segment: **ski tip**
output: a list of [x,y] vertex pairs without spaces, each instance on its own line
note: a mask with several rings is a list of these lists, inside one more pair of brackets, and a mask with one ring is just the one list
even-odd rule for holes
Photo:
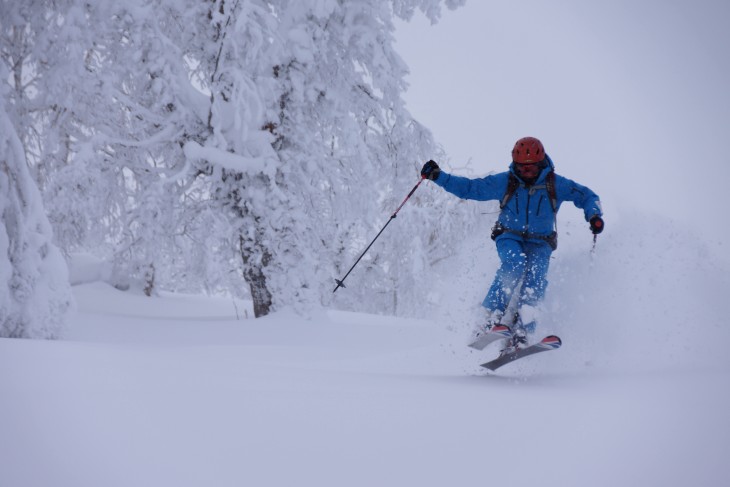
[[545,346],[555,349],[560,348],[562,344],[562,340],[557,336],[555,335],[551,335],[542,339],[540,343]]
[[501,339],[509,339],[512,335],[511,329],[507,326],[503,325],[493,325],[490,329],[479,335],[473,342],[468,344],[468,346],[477,350],[483,350],[486,346],[495,341]]
[[506,325],[498,324],[494,325],[494,327],[493,325],[489,331],[491,333],[505,334],[506,333],[511,335],[512,332],[510,327]]

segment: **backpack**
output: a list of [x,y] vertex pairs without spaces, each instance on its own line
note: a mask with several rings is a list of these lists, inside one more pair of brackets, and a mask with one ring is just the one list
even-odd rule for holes
[[[497,221],[493,227],[491,238],[495,241],[497,237],[505,232],[517,234],[525,238],[532,238],[544,240],[549,244],[553,251],[557,249],[557,232],[555,229],[551,234],[547,236],[538,235],[506,229]],[[557,210],[558,204],[555,186],[555,174],[553,169],[546,176],[544,185],[531,186],[530,191],[544,188],[547,190],[551,206],[554,213],[554,228],[557,228]],[[510,171],[506,191],[500,203],[500,210],[503,210],[520,185],[520,180]]]
[[[555,186],[555,175],[554,170],[551,170],[546,177],[544,185],[532,186],[531,190],[546,188],[548,193],[549,199],[554,213],[557,213],[557,198]],[[500,210],[504,209],[520,185],[519,179],[511,172],[509,174],[507,188],[503,197],[500,202]]]

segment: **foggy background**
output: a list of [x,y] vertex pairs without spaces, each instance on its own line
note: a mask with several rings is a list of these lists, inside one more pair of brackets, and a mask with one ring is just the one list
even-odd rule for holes
[[608,232],[621,220],[621,214],[640,212],[646,218],[671,219],[696,232],[700,240],[725,260],[728,245],[727,208],[724,195],[730,174],[730,55],[730,31],[726,26],[730,13],[730,1],[627,1],[601,2],[520,0],[468,1],[463,8],[445,12],[440,22],[432,27],[422,15],[398,24],[397,49],[410,68],[409,89],[405,96],[410,112],[433,132],[448,154],[446,169],[462,175],[482,176],[491,171],[505,171],[514,141],[528,135],[541,138],[559,173],[592,188],[602,197]]

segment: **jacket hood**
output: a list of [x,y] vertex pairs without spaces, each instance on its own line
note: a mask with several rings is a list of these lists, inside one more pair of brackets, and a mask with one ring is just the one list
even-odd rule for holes
[[[554,163],[546,152],[545,157],[546,162],[547,160],[547,167],[542,170],[538,176],[534,184],[538,184],[543,183],[548,173],[552,170],[554,170]],[[515,162],[512,162],[509,167],[510,172],[523,184],[525,184],[525,180],[524,182],[517,173],[515,169]]]

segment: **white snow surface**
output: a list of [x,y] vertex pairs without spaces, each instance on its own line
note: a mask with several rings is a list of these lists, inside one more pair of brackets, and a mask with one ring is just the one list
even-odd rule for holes
[[[0,485],[9,487],[280,486],[442,486],[446,485],[641,486],[721,485],[727,480],[726,459],[730,446],[730,362],[723,350],[728,336],[718,303],[727,289],[725,276],[699,265],[680,234],[661,253],[642,251],[642,238],[627,246],[616,238],[602,241],[589,273],[575,274],[589,254],[571,243],[569,234],[557,255],[541,333],[558,332],[565,343],[561,349],[527,358],[492,373],[478,366],[498,353],[494,347],[477,353],[465,346],[469,329],[456,318],[434,316],[432,322],[326,310],[306,321],[285,311],[254,321],[249,304],[221,298],[166,294],[151,298],[118,290],[100,281],[74,286],[77,305],[64,341],[0,339]],[[458,307],[455,298],[444,295],[444,307]]]

